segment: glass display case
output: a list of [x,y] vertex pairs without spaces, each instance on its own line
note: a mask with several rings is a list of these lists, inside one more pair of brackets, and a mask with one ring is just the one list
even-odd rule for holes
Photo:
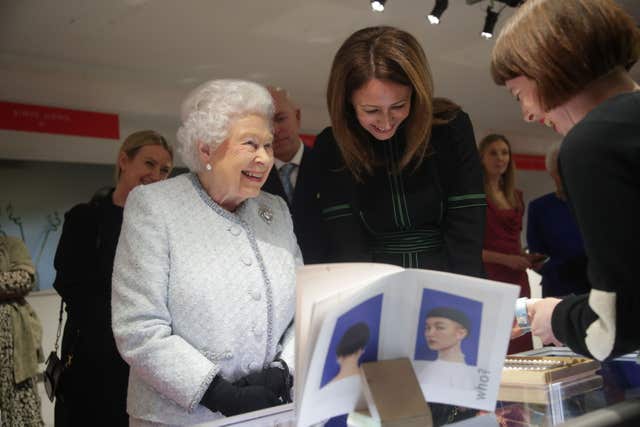
[[[537,426],[543,427],[560,425],[564,422],[589,413],[627,400],[640,398],[640,368],[638,353],[634,353],[607,362],[603,362],[590,373],[569,376],[546,384],[531,384],[527,386],[512,386],[505,390],[501,390],[501,396],[506,399],[498,401],[495,412],[491,414],[481,413],[476,417],[450,425],[463,427],[498,426],[510,427]],[[223,426],[268,426],[295,427],[294,405],[290,404],[220,420],[215,423],[202,424],[202,427]],[[578,356],[567,348],[546,347],[521,353],[526,356],[573,357]],[[345,425],[346,416],[339,419],[331,420],[325,425],[330,426]]]
[[[591,375],[577,375],[555,381],[543,386],[532,385],[513,391],[514,400],[500,400],[495,411],[500,425],[507,426],[555,426],[569,420],[629,399],[640,398],[640,366],[638,362],[638,354],[634,353],[609,361],[600,363],[598,369]],[[577,356],[567,348],[544,347],[526,352],[521,355],[551,357],[572,357]]]

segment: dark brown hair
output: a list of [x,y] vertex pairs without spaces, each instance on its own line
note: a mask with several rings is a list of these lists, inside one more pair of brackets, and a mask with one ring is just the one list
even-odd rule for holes
[[367,324],[363,322],[358,322],[347,329],[336,346],[336,355],[339,357],[345,357],[353,354],[360,350],[364,350],[370,338],[370,330]]
[[632,18],[612,0],[527,0],[505,25],[496,41],[492,54],[491,73],[496,84],[504,85],[506,81],[524,75],[536,82],[541,106],[548,111],[566,102],[592,82],[616,69],[630,69],[640,57],[640,31]]
[[335,138],[342,153],[346,166],[358,181],[362,181],[364,174],[372,175],[374,167],[378,162],[368,141],[370,134],[359,124],[351,99],[353,93],[372,79],[388,80],[398,84],[409,86],[413,89],[409,115],[405,120],[407,143],[399,165],[400,171],[412,163],[416,168],[422,161],[427,151],[432,125],[445,123],[453,118],[460,108],[452,102],[444,99],[433,99],[433,82],[427,59],[418,41],[410,33],[391,27],[379,26],[366,28],[353,33],[341,46],[335,56],[330,75],[327,92],[327,103]]

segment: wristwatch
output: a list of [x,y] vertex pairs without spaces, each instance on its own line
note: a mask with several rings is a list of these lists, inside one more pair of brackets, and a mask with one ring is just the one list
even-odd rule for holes
[[527,302],[529,299],[525,297],[516,299],[515,310],[515,316],[518,327],[524,332],[528,332],[531,330],[531,326],[529,320],[527,309]]

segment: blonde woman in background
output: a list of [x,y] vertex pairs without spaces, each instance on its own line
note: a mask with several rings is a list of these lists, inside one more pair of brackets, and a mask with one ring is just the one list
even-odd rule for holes
[[77,205],[65,214],[64,225],[54,261],[57,274],[53,285],[66,304],[67,315],[62,344],[62,360],[71,362],[69,368],[65,370],[55,408],[56,427],[71,426],[103,425],[112,427],[128,426],[128,416],[126,412],[126,399],[129,368],[120,356],[116,348],[111,327],[111,280],[114,257],[122,223],[124,205],[131,190],[139,185],[150,184],[167,178],[173,166],[173,151],[163,136],[152,130],[134,132],[126,138],[118,152],[115,175],[116,187],[96,193],[90,202]]
[[[486,226],[482,256],[487,278],[520,286],[520,297],[530,297],[530,289],[526,269],[538,267],[541,257],[537,255],[529,255],[524,252],[521,243],[522,222],[524,211],[523,194],[515,188],[515,167],[511,154],[511,146],[505,135],[491,134],[483,138],[479,145],[480,156],[484,170],[484,188],[487,198]],[[515,353],[532,349],[531,335],[525,335],[512,340],[507,353]]]

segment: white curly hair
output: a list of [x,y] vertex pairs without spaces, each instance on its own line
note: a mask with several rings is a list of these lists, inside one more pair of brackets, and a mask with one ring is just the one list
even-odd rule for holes
[[194,89],[187,97],[182,104],[181,115],[182,124],[178,130],[176,150],[189,170],[193,172],[200,172],[203,168],[198,156],[198,142],[208,144],[213,152],[227,139],[232,123],[237,119],[250,114],[257,114],[267,119],[271,128],[274,109],[272,98],[267,89],[259,84],[250,81],[227,79],[220,79],[206,82]]

